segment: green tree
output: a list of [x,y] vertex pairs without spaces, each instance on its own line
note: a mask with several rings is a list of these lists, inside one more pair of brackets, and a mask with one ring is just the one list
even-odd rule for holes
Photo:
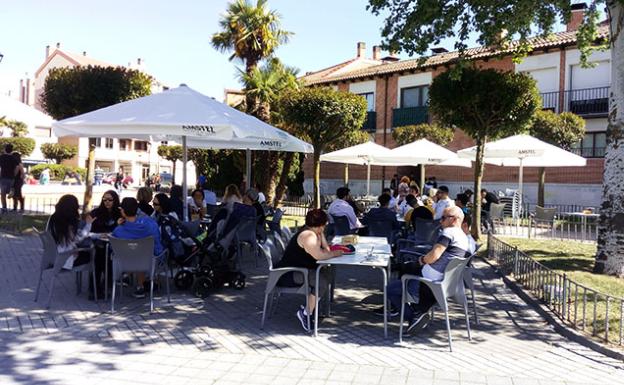
[[12,130],[11,135],[13,137],[24,137],[28,133],[28,129],[27,125],[23,122],[15,120],[8,120],[4,117],[0,119],[0,127],[6,127]]
[[297,91],[293,91],[285,94],[281,102],[281,111],[286,125],[292,128],[296,135],[306,140],[314,146],[313,162],[314,166],[314,203],[317,209],[320,205],[320,156],[332,142],[336,141],[354,131],[359,131],[365,121],[367,108],[366,100],[358,95],[336,91],[330,88],[321,87],[317,88],[305,88]]
[[[585,120],[575,114],[568,112],[557,114],[548,110],[540,110],[536,112],[528,132],[533,136],[539,139],[562,148],[566,150],[570,150],[574,144],[578,143],[583,137],[585,133]],[[538,192],[538,205],[544,206],[545,175],[546,171],[544,167],[539,167]]]
[[422,123],[423,124],[403,126],[395,128],[392,133],[393,139],[400,145],[408,144],[420,139],[426,139],[440,145],[445,145],[453,139],[454,131],[452,128],[442,127],[436,124]]
[[78,115],[129,100],[148,95],[151,93],[152,78],[142,72],[122,67],[110,67],[89,66],[85,67],[63,68],[55,68],[50,71],[45,81],[44,90],[41,99],[43,107],[48,114],[58,120]]
[[[528,38],[536,33],[546,37],[560,19],[566,22],[570,19],[572,2],[567,0],[547,1],[522,0],[502,2],[495,0],[469,0],[457,2],[449,2],[442,0],[369,0],[368,8],[376,15],[383,14],[387,17],[382,32],[384,40],[382,45],[395,51],[404,50],[411,54],[424,54],[431,44],[437,44],[443,38],[457,38],[455,45],[464,56],[468,36],[476,31],[479,43],[503,45],[518,59],[533,49]],[[577,40],[582,62],[587,64],[589,55],[593,49],[611,48],[612,88],[604,168],[601,213],[599,221],[595,271],[624,277],[624,225],[621,219],[624,215],[624,205],[618,203],[624,194],[624,166],[622,162],[624,158],[624,96],[624,19],[624,0],[591,0],[583,22],[577,32]],[[609,43],[598,39],[599,8],[606,4],[610,35]],[[513,37],[519,37],[520,44],[509,44]]]
[[160,145],[157,149],[157,154],[161,157],[167,160],[172,162],[173,169],[172,176],[172,184],[175,184],[176,176],[176,162],[183,159],[183,147],[180,145]]
[[[236,0],[228,5],[228,9],[219,22],[221,30],[213,35],[211,40],[213,47],[222,52],[231,52],[230,60],[239,59],[245,63],[245,73],[250,76],[261,60],[272,56],[277,47],[287,42],[291,33],[280,29],[281,17],[276,11],[267,9],[267,0],[257,0],[255,7],[249,0]],[[254,110],[256,103],[251,95],[246,95],[248,112]]]
[[474,171],[474,201],[472,234],[477,240],[480,235],[481,198],[479,194],[484,167],[483,158],[483,149],[488,140],[517,133],[526,128],[538,107],[541,100],[534,80],[525,74],[507,72],[503,73],[491,69],[483,70],[472,68],[464,68],[457,77],[450,70],[434,78],[429,91],[431,110],[442,125],[459,127],[476,141],[477,149]]
[[41,151],[45,158],[50,160],[54,160],[57,164],[61,164],[63,160],[70,159],[77,155],[78,151],[78,147],[74,145],[63,144],[59,143],[45,143],[41,145]]
[[29,156],[33,151],[35,147],[35,140],[31,138],[13,137],[0,137],[0,149],[4,149],[5,144],[9,144],[13,145],[14,151],[18,152],[24,157]]

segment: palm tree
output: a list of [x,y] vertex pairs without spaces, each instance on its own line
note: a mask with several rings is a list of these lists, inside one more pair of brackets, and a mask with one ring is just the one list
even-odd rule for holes
[[266,9],[267,0],[257,0],[255,7],[247,0],[238,0],[229,4],[228,9],[219,22],[222,31],[212,34],[212,46],[221,52],[232,52],[230,60],[237,58],[245,62],[245,71],[249,76],[262,59],[272,56],[278,46],[287,42],[289,37],[292,33],[280,29],[280,15],[275,11]]

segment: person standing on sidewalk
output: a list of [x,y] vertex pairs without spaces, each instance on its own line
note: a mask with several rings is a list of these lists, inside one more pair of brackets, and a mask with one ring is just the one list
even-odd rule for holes
[[13,187],[14,183],[14,179],[18,168],[18,162],[12,154],[13,150],[13,145],[7,143],[4,148],[5,152],[0,157],[0,198],[2,206],[2,213],[7,213],[7,195]]
[[13,156],[18,164],[16,170],[16,174],[14,178],[13,191],[13,211],[17,211],[18,207],[18,203],[21,208],[20,212],[24,213],[24,206],[25,200],[22,192],[22,188],[24,184],[25,175],[25,171],[22,163],[21,156],[18,152],[13,152]]

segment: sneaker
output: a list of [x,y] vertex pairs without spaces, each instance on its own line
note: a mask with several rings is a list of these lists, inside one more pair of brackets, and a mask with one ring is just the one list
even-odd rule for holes
[[310,332],[310,326],[308,323],[308,319],[307,315],[306,315],[303,307],[297,311],[296,315],[299,320],[301,323],[302,327],[306,332]]
[[[388,318],[389,317],[394,317],[400,314],[400,310],[392,306],[388,306],[387,311]],[[384,308],[385,307],[381,306],[374,310],[374,313],[380,316],[384,316]]]
[[418,312],[414,314],[414,317],[410,323],[406,331],[410,334],[414,334],[426,328],[431,320],[430,313],[428,312],[420,313]]
[[137,286],[135,292],[134,290],[133,296],[136,298],[145,298],[146,294],[145,295],[145,290],[143,286]]

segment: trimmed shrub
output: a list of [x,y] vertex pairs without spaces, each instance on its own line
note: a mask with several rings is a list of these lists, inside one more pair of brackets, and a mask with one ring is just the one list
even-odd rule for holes
[[30,173],[37,179],[39,179],[42,171],[46,168],[50,168],[50,180],[62,180],[68,171],[74,171],[78,173],[81,177],[83,181],[86,175],[86,170],[85,168],[54,164],[40,164],[34,166],[30,168]]
[[19,152],[23,157],[28,157],[33,151],[35,147],[35,140],[31,138],[17,137],[0,137],[0,150],[4,153],[4,146],[9,143],[13,145],[15,151]]

